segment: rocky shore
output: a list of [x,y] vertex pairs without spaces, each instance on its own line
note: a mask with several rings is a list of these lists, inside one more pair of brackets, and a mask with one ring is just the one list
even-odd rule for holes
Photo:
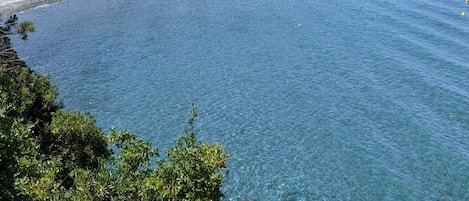
[[0,0],[0,16],[5,16],[19,12],[27,10],[32,9],[41,5],[55,3],[60,1],[62,0]]

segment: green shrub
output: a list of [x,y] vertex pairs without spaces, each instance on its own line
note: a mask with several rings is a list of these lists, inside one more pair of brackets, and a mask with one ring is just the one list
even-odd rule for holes
[[206,200],[219,200],[223,195],[220,189],[224,179],[228,155],[220,144],[210,144],[198,142],[194,128],[196,113],[193,105],[188,127],[177,141],[175,147],[166,152],[166,158],[157,160],[158,152],[150,143],[139,138],[133,133],[126,130],[118,131],[112,127],[110,135],[106,135],[96,124],[94,117],[90,113],[83,114],[79,112],[61,111],[62,104],[56,100],[58,94],[56,85],[49,81],[49,76],[42,75],[28,68],[24,62],[18,58],[16,52],[10,45],[9,35],[19,34],[21,38],[26,39],[26,32],[35,30],[32,23],[22,23],[18,25],[16,16],[11,16],[0,28],[0,200]]
[[155,188],[160,190],[165,200],[219,200],[223,195],[220,189],[223,181],[228,155],[219,144],[210,145],[206,143],[197,142],[194,130],[194,124],[196,116],[195,107],[193,104],[191,117],[189,121],[189,128],[185,131],[183,136],[178,139],[176,147],[172,148],[166,153],[167,159],[158,161],[159,168],[157,168],[152,176],[156,182]]

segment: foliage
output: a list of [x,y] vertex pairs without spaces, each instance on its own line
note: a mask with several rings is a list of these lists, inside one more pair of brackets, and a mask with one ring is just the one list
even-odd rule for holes
[[19,158],[25,158],[35,156],[36,150],[34,149],[35,145],[35,141],[29,136],[32,125],[23,124],[21,120],[11,119],[2,116],[0,119],[0,200],[22,200],[18,192],[15,188],[15,176],[27,171],[28,166],[19,164]]
[[137,137],[135,133],[131,133],[126,130],[118,131],[111,127],[111,134],[107,137],[110,143],[118,148],[117,153],[104,165],[96,173],[90,170],[76,169],[70,174],[75,182],[74,190],[69,191],[67,197],[75,199],[98,200],[219,200],[223,195],[220,190],[225,173],[228,155],[219,144],[210,145],[206,143],[198,143],[193,128],[196,115],[193,105],[192,116],[189,122],[190,126],[178,140],[177,146],[171,149],[166,153],[167,159],[157,161],[157,168],[151,169],[149,165],[153,156],[157,156],[157,150],[151,148],[151,144]]
[[[0,200],[23,200],[15,187],[15,177],[35,174],[33,163],[41,155],[39,154],[41,133],[44,129],[45,124],[51,119],[51,113],[59,109],[61,105],[54,103],[57,94],[55,86],[49,82],[48,76],[40,75],[26,67],[25,63],[19,59],[15,50],[11,47],[9,35],[19,34],[25,40],[27,32],[33,30],[32,24],[24,27],[22,31],[16,31],[18,17],[12,15],[4,24],[0,25]],[[21,163],[25,161],[31,161],[27,164]]]
[[15,179],[15,187],[19,192],[23,200],[62,200],[61,197],[63,191],[64,193],[64,187],[58,179],[59,175],[62,170],[61,158],[53,157],[48,160],[44,160],[30,159],[23,157],[18,159],[20,166],[28,167],[30,173],[22,174],[20,178]]
[[[25,66],[24,61],[20,60],[17,55],[15,50],[10,46],[10,40],[8,37],[9,35],[18,34],[22,39],[26,40],[28,35],[26,34],[29,32],[34,32],[35,29],[33,23],[28,21],[24,22],[18,24],[18,16],[14,15],[8,18],[4,23],[0,25],[0,72],[5,72],[13,69],[20,66]],[[1,18],[0,21],[1,23]]]
[[94,117],[88,113],[83,116],[80,112],[62,111],[57,111],[53,116],[52,121],[47,128],[48,132],[50,132],[50,136],[51,141],[47,143],[50,154],[58,156],[63,160],[64,168],[72,169],[76,167],[97,169],[102,160],[107,159],[111,153],[107,148],[107,144],[104,133],[98,126],[96,126]]
[[12,15],[7,19],[3,25],[0,25],[0,35],[6,35],[19,34],[22,39],[26,39],[27,37],[27,33],[30,32],[34,32],[35,28],[32,22],[28,21],[22,22],[18,24],[18,18],[16,15]]
[[220,187],[223,181],[224,173],[228,156],[219,144],[210,145],[205,143],[201,143],[197,142],[194,130],[194,124],[196,116],[194,104],[192,106],[191,118],[189,120],[189,128],[185,130],[184,135],[177,140],[177,145],[166,153],[168,159],[164,160],[158,161],[160,168],[156,169],[153,176],[157,178],[154,180],[159,182],[156,185],[157,189],[161,190],[165,199],[178,200],[217,200],[223,196]]
[[19,23],[17,16],[11,16],[0,27],[0,200],[219,200],[223,195],[220,188],[223,183],[228,155],[220,144],[198,143],[194,129],[196,114],[193,104],[188,127],[177,141],[175,147],[166,152],[164,159],[157,159],[158,151],[148,142],[138,138],[136,134],[126,130],[119,131],[112,127],[108,136],[96,125],[96,121],[91,114],[61,110],[63,104],[57,101],[57,86],[49,81],[49,76],[39,74],[26,66],[25,62],[19,59],[16,52],[11,46],[9,36],[17,34],[25,40],[28,32],[35,31],[31,22]]
[[128,130],[118,131],[111,127],[111,133],[108,137],[109,142],[113,145],[118,148],[118,154],[110,160],[110,171],[115,184],[115,189],[119,189],[111,193],[119,200],[154,200],[156,195],[144,193],[146,188],[151,188],[143,181],[148,177],[151,172],[150,166],[150,161],[154,156],[158,156],[158,151],[152,148],[151,144],[137,137],[135,133],[130,133]]

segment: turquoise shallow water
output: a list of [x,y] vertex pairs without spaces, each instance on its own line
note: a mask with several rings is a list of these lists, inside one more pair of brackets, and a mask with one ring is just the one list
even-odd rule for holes
[[224,187],[227,200],[255,199],[268,201],[319,200],[469,200],[469,21],[460,17],[462,11],[469,12],[469,7],[463,1],[385,0],[332,1],[226,0],[199,1],[177,0],[130,1],[126,0],[68,0],[62,3],[25,12],[20,15],[21,19],[34,21],[38,30],[26,42],[14,41],[19,53],[34,68],[52,75],[53,82],[57,82],[68,109],[92,112],[105,130],[113,125],[135,131],[163,151],[172,146],[184,127],[189,114],[191,101],[197,104],[199,116],[197,127],[200,140],[212,142],[221,141],[230,153],[228,181]]

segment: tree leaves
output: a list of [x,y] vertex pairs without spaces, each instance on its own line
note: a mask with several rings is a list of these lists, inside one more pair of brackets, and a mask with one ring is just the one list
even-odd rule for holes
[[228,155],[221,145],[198,142],[194,128],[196,116],[195,105],[192,104],[191,116],[188,121],[188,127],[177,140],[175,146],[166,152],[164,159],[158,159],[158,150],[152,147],[151,143],[140,138],[133,132],[111,128],[111,133],[106,136],[91,114],[61,110],[62,104],[57,102],[57,86],[49,81],[49,76],[39,74],[29,68],[18,57],[15,50],[11,47],[9,36],[17,34],[25,40],[28,32],[34,32],[34,25],[30,22],[18,23],[18,16],[12,15],[0,27],[0,200],[206,200],[219,200],[223,195],[220,189],[224,179]]

